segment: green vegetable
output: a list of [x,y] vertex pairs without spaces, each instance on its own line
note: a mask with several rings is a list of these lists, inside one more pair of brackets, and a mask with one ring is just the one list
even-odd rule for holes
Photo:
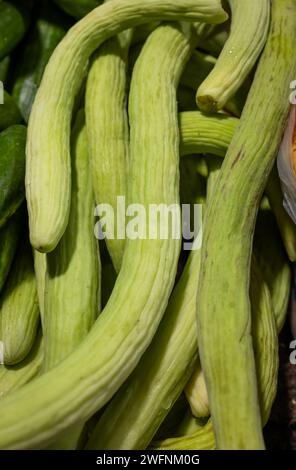
[[55,3],[67,13],[74,17],[78,19],[81,18],[87,14],[92,10],[102,3],[102,0],[55,0]]
[[[264,448],[257,390],[254,355],[250,332],[249,271],[250,264],[253,232],[258,208],[282,135],[289,109],[289,86],[296,72],[296,61],[293,51],[296,35],[296,17],[290,13],[296,6],[295,0],[280,0],[272,3],[272,21],[268,41],[258,66],[254,80],[241,119],[240,124],[235,133],[222,167],[209,208],[204,233],[202,252],[202,269],[199,284],[199,309],[198,324],[199,352],[208,390],[217,445],[219,449],[259,449]],[[260,134],[254,135],[254,128],[260,129]],[[225,383],[232,385],[226,388]]]
[[28,132],[26,177],[27,199],[29,213],[30,239],[34,248],[40,251],[48,252],[54,249],[66,229],[69,214],[71,177],[70,164],[69,137],[71,117],[75,98],[81,86],[89,57],[104,41],[125,29],[160,19],[175,20],[200,21],[216,23],[222,22],[228,18],[219,0],[163,0],[160,4],[159,0],[143,0],[139,6],[138,0],[113,0],[97,8],[72,28],[56,49],[48,64],[32,110]]
[[[161,320],[174,284],[180,245],[179,240],[173,239],[170,230],[168,239],[136,239],[127,241],[122,267],[108,303],[84,341],[64,361],[23,389],[20,396],[17,392],[1,401],[0,448],[31,448],[35,446],[46,445],[65,429],[75,423],[84,421],[108,401],[131,373],[150,343]],[[176,93],[177,83],[183,67],[190,54],[191,40],[176,26],[165,25],[156,30],[149,38],[138,61],[134,71],[130,94],[129,113],[131,134],[130,149],[130,184],[128,190],[128,202],[142,203],[146,209],[151,203],[178,204],[179,199],[178,182],[178,127]],[[143,141],[149,142],[147,146],[143,146]]]
[[[133,31],[129,30],[116,37],[111,39],[101,46],[93,58],[88,77],[86,95],[86,119],[92,166],[93,181],[96,203],[110,204],[114,211],[115,221],[113,234],[107,234],[106,242],[114,267],[118,273],[121,265],[125,243],[124,239],[117,238],[118,231],[125,233],[125,225],[117,224],[117,197],[126,195],[126,182],[128,167],[129,145],[129,129],[127,111],[127,62],[129,47]],[[107,235],[113,235],[113,239]]]
[[230,34],[225,44],[213,70],[199,87],[197,93],[197,103],[200,109],[206,112],[214,112],[223,108],[226,102],[234,95],[250,72],[255,64],[265,44],[269,26],[270,6],[270,0],[243,0],[228,0],[232,12]]
[[[84,124],[84,113],[79,111],[72,135],[72,186],[71,209],[68,227],[56,249],[51,253],[46,255],[47,261],[47,269],[45,281],[45,305],[43,321],[44,341],[44,372],[54,367],[75,350],[88,333],[98,315],[100,307],[100,269],[98,245],[93,232],[94,220],[94,196],[91,181],[91,176],[86,128]],[[57,449],[75,449],[82,429],[81,423],[70,430],[50,447]]]
[[0,105],[0,131],[1,131],[15,124],[19,124],[22,120],[22,117],[18,108],[14,100],[9,94],[4,91],[4,103]]
[[271,294],[274,310],[277,328],[279,332],[282,328],[286,318],[288,305],[290,296],[291,276],[291,270],[284,251],[279,232],[277,227],[275,218],[270,209],[261,209],[257,219],[254,244],[254,248],[257,261],[264,278],[268,285]]
[[18,214],[14,215],[0,231],[0,248],[1,246],[0,255],[0,293],[2,289],[6,280],[14,257],[19,239],[20,221]]
[[29,11],[24,6],[22,1],[13,0],[9,1],[1,1],[0,4],[0,60],[10,53],[22,39],[29,25]]
[[190,450],[214,450],[216,446],[215,445],[215,440],[213,432],[211,420],[209,420],[207,424],[203,426],[196,430],[193,434],[180,437],[166,439],[159,441],[155,441],[150,448],[152,450],[183,450],[181,451]]
[[94,197],[91,182],[87,137],[83,113],[79,113],[73,130],[72,145],[72,187],[71,208],[69,222],[65,233],[56,249],[51,253],[46,255],[45,301],[44,322],[44,370],[49,370],[58,364],[74,350],[88,333],[98,314],[100,306],[99,292],[100,288],[100,268],[98,246],[93,232],[94,222]]
[[0,309],[1,333],[4,346],[4,364],[9,365],[16,364],[22,361],[30,351],[35,339],[39,320],[39,309],[38,305],[36,283],[34,273],[32,256],[29,247],[21,245],[17,253],[6,284],[1,296]]
[[31,108],[45,68],[54,50],[65,34],[69,26],[69,21],[52,3],[42,2],[37,12],[38,18],[33,28],[30,32],[24,43],[20,57],[14,73],[13,88],[12,94],[18,105],[24,119],[27,123],[30,114]]
[[26,127],[19,125],[14,125],[0,133],[0,229],[7,220],[18,208],[24,199],[25,156]]
[[1,398],[8,393],[21,387],[30,381],[37,376],[41,369],[43,356],[43,350],[42,335],[39,333],[32,348],[30,352],[24,360],[18,364],[12,366],[0,365],[0,398]]
[[189,381],[186,385],[185,389],[185,393],[193,415],[198,418],[210,417],[210,411],[209,407],[208,396],[205,383],[204,375],[198,362],[192,375]]

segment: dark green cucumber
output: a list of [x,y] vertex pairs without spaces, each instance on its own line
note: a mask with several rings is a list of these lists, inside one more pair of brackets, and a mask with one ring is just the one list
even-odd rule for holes
[[12,94],[20,110],[25,121],[27,122],[36,93],[42,78],[43,73],[47,63],[51,55],[58,44],[64,36],[70,24],[69,20],[51,1],[49,6],[45,1],[37,11],[38,19],[28,37],[20,56],[20,60],[15,70],[12,90]]
[[10,63],[10,56],[6,56],[5,58],[0,61],[0,81],[5,84],[7,77],[9,67]]
[[15,0],[8,1],[0,1],[0,61],[14,49],[24,36],[29,25],[29,10],[24,6],[24,2]]
[[22,120],[22,117],[20,112],[14,100],[8,93],[4,91],[4,100],[3,104],[0,105],[0,131],[1,131],[15,124],[19,124]]
[[6,280],[14,257],[18,242],[19,237],[20,225],[20,218],[18,213],[8,221],[8,222],[0,231],[0,291],[1,291]]
[[76,1],[70,0],[55,0],[55,3],[62,9],[67,13],[74,17],[78,19],[83,17],[84,16],[99,5],[99,4],[103,2],[99,0],[74,0]]
[[0,133],[0,229],[7,220],[18,208],[24,199],[25,158],[26,128],[21,125],[12,126]]

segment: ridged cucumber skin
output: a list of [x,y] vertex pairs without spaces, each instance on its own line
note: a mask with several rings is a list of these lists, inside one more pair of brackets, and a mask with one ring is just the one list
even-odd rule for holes
[[35,340],[36,335],[39,322],[39,310],[36,283],[31,250],[28,246],[21,244],[16,255],[8,278],[0,300],[0,316],[2,340],[4,344],[4,364],[11,365],[21,362],[29,353]]
[[12,95],[18,106],[25,121],[28,122],[32,106],[46,66],[52,54],[64,36],[71,23],[67,17],[52,3],[44,2],[37,10],[38,18],[33,28],[29,33],[24,42],[21,53],[19,55],[19,61],[13,73]]
[[25,359],[17,365],[9,366],[4,365],[0,365],[0,399],[5,395],[11,392],[20,388],[24,385],[29,382],[33,379],[40,373],[42,365],[43,359],[43,341],[41,331],[37,335],[35,342],[31,350]]
[[19,238],[20,226],[20,220],[17,213],[7,223],[0,231],[0,292],[1,292],[6,280],[10,270],[12,263],[17,247]]
[[24,184],[25,170],[25,156],[26,134],[26,128],[21,125],[14,125],[5,130],[0,133],[0,228],[4,225],[7,220],[14,214],[23,201],[25,196]]
[[4,103],[0,105],[0,132],[5,129],[13,125],[21,123],[22,119],[22,117],[17,105],[12,97],[5,91],[4,92]]
[[21,1],[14,0],[10,1],[1,1],[0,4],[0,61],[14,49],[24,36],[29,25],[29,18],[30,20],[29,10],[25,7]]

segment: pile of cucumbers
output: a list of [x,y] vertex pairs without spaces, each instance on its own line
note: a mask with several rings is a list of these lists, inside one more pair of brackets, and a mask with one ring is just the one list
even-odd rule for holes
[[[290,111],[290,84],[296,76],[296,0],[63,0],[0,0],[0,449],[149,449],[156,450],[265,449],[263,429],[269,420],[278,385],[278,336],[286,321],[291,287],[291,263],[296,262],[296,228],[283,206],[283,195],[275,162]],[[147,210],[154,204],[177,208],[177,223],[187,203],[193,220],[197,203],[202,205],[202,233],[189,252],[183,248],[178,223],[168,229],[168,235],[125,237],[127,219],[119,216],[118,197]],[[115,237],[106,232],[104,240],[97,240],[98,205],[111,206],[115,219]]]

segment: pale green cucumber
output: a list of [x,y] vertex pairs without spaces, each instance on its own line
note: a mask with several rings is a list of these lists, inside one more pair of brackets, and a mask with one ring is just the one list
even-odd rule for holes
[[[59,365],[9,397],[3,399],[0,408],[1,417],[0,448],[34,448],[47,445],[71,425],[86,420],[107,403],[131,373],[150,343],[164,313],[174,283],[181,241],[172,238],[171,231],[167,239],[128,239],[121,269],[108,303],[84,341]],[[130,148],[130,184],[128,190],[128,201],[140,203],[147,209],[150,203],[179,204],[178,180],[179,140],[176,95],[178,80],[191,49],[190,39],[178,27],[166,25],[156,30],[149,38],[135,67],[131,87],[129,110],[131,135]],[[147,142],[148,146],[143,146],[143,141]]]
[[[263,449],[264,445],[258,396],[254,354],[250,329],[251,325],[249,294],[249,277],[253,234],[258,207],[280,142],[289,110],[289,86],[296,72],[296,60],[293,51],[296,35],[296,17],[290,13],[296,6],[295,0],[280,0],[272,3],[272,20],[268,40],[258,66],[253,83],[240,122],[223,163],[217,184],[209,205],[204,233],[202,268],[199,283],[199,305],[198,328],[199,349],[202,367],[205,375],[216,439],[218,449]],[[260,129],[260,135],[254,135],[254,128]],[[232,385],[225,388],[225,383]],[[211,323],[207,322],[210,315]]]
[[31,243],[36,250],[47,252],[52,251],[58,243],[66,228],[69,216],[71,184],[70,151],[69,147],[70,135],[70,125],[74,100],[81,86],[89,57],[104,41],[126,29],[155,20],[181,20],[220,23],[227,19],[227,13],[222,9],[220,0],[162,0],[144,0],[140,3],[136,0],[113,0],[95,9],[71,28],[54,52],[47,66],[33,106],[28,129],[26,179],[27,201],[28,205]]
[[32,256],[28,246],[22,244],[17,251],[9,276],[0,300],[0,316],[2,340],[4,345],[4,364],[9,365],[21,362],[27,355],[31,349],[36,336],[39,320],[39,308],[38,304],[36,283],[34,273]]
[[96,204],[109,204],[114,212],[114,225],[112,234],[106,233],[106,242],[115,270],[119,271],[122,261],[125,244],[125,222],[117,224],[117,220],[122,220],[117,212],[118,198],[127,195],[126,183],[128,168],[129,142],[129,129],[127,111],[127,64],[129,47],[133,32],[129,30],[106,42],[98,51],[93,58],[88,76],[86,94],[86,119],[91,161]]
[[0,399],[6,394],[18,389],[36,377],[40,372],[42,364],[43,356],[43,348],[42,335],[38,333],[35,342],[30,352],[27,356],[23,361],[16,365],[10,366],[0,365]]
[[[79,111],[72,135],[72,190],[70,216],[67,228],[57,247],[53,252],[46,255],[46,266],[44,312],[43,324],[44,328],[44,372],[54,367],[75,350],[88,333],[96,319],[99,312],[101,303],[100,294],[101,269],[98,244],[94,234],[94,196],[90,163],[87,134],[85,124],[84,112]],[[76,448],[82,429],[84,424],[78,424],[65,432],[50,448],[68,450]]]
[[220,54],[216,64],[213,70],[199,87],[197,93],[197,103],[200,109],[206,112],[214,112],[223,108],[225,104],[236,92],[240,87],[254,66],[265,44],[269,27],[270,9],[270,0],[265,0],[228,0],[231,10],[231,27],[229,36]]

